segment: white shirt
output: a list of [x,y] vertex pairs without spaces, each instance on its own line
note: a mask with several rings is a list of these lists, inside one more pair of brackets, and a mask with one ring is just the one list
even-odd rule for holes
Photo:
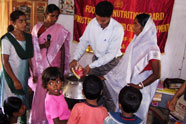
[[98,23],[96,19],[97,18],[93,18],[87,26],[81,38],[80,39],[80,43],[79,43],[74,55],[74,59],[77,60],[79,60],[84,53],[88,46],[89,45],[90,45],[96,57],[98,57],[98,59],[90,64],[89,67],[92,68],[99,67],[106,64],[116,57],[121,56],[122,54],[120,50],[123,39],[124,34],[124,30],[121,24],[112,18],[111,18],[109,23],[107,27],[103,29]]

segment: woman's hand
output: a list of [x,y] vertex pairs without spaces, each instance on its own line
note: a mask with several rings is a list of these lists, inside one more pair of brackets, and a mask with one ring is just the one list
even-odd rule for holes
[[2,53],[3,58],[3,62],[2,62],[4,65],[6,71],[12,80],[14,84],[16,90],[18,90],[22,89],[22,86],[20,82],[17,78],[13,72],[9,62],[9,55],[3,54]]
[[28,92],[29,96],[33,95],[33,92],[31,88],[29,86],[28,88]]
[[137,89],[142,89],[142,87],[141,87],[137,84],[129,83],[126,85],[128,85]]
[[33,83],[37,83],[38,79],[38,77],[37,76],[33,76]]
[[50,41],[47,41],[43,44],[45,44],[45,48],[47,48],[48,49],[50,45]]
[[15,79],[17,80],[14,80],[14,85],[16,89],[17,90],[21,90],[23,88],[22,85],[19,80]]
[[45,43],[41,44],[39,44],[40,49],[47,48],[48,49],[50,45],[50,41],[46,41]]

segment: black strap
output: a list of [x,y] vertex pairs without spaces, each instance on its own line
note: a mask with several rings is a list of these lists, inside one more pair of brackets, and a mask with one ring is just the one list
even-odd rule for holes
[[13,81],[10,77],[6,71],[4,67],[4,65],[2,66],[5,79],[12,93],[16,94],[17,95],[24,95],[25,94],[23,90],[24,89],[18,90],[16,89],[14,85]]
[[33,56],[33,49],[32,38],[31,34],[25,33],[24,31],[24,35],[26,42],[26,49],[25,51],[22,47],[14,37],[9,33],[9,32],[5,34],[1,39],[2,40],[6,35],[7,37],[12,45],[13,45],[18,55],[21,59],[25,59],[32,58]]

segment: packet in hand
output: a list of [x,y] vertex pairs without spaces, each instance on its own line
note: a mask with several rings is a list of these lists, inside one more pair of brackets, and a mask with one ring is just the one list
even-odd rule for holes
[[76,69],[72,68],[72,70],[73,74],[79,79],[81,79],[83,77],[83,73],[84,69],[79,63],[75,68]]

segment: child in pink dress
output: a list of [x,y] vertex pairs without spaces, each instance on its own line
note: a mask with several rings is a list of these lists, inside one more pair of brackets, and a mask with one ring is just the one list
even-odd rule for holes
[[85,79],[83,83],[83,92],[86,98],[86,101],[82,103],[77,103],[73,108],[69,119],[67,124],[102,124],[104,120],[108,115],[106,108],[101,105],[98,105],[97,100],[100,96],[102,93],[103,86],[102,82],[98,77],[93,75],[88,75],[90,76],[85,77]]
[[61,73],[59,69],[60,68],[54,67],[50,67],[46,69],[45,69],[42,74],[42,83],[43,87],[47,90],[47,92],[45,100],[45,113],[49,124],[66,124],[67,121],[70,115],[70,111],[68,108],[68,106],[62,93],[61,90],[63,83],[63,78]]

